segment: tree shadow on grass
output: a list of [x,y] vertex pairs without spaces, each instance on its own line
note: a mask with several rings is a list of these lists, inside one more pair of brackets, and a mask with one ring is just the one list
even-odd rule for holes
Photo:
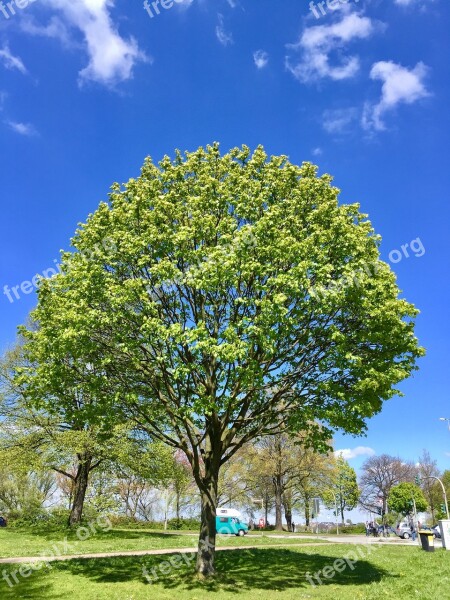
[[[172,533],[158,532],[141,529],[134,530],[118,529],[103,530],[97,527],[91,534],[92,538],[98,538],[104,540],[132,540],[137,539],[162,540],[178,540],[181,546],[186,545],[182,543],[189,539],[189,535],[195,538],[195,534],[183,535],[176,533]],[[77,535],[77,529],[54,529],[46,530],[42,528],[30,528],[26,533],[46,540],[50,542],[58,542],[67,538],[68,541],[80,541]],[[80,530],[82,539],[85,534],[84,530],[90,531],[88,527],[81,526]]]
[[[10,586],[5,579],[0,580],[0,596],[1,600],[15,600],[19,599],[38,600],[61,600],[67,596],[64,592],[59,592],[54,586],[49,577],[49,571],[45,570],[33,572],[28,578],[23,578],[16,572],[17,584],[13,577],[9,577]],[[9,567],[8,573],[14,572],[20,565],[4,565]]]
[[[147,585],[159,585],[167,589],[202,590],[209,593],[222,591],[234,593],[240,593],[253,589],[279,591],[294,589],[309,588],[311,584],[306,577],[308,573],[312,576],[327,567],[332,567],[336,560],[351,555],[349,550],[331,555],[295,551],[286,549],[261,549],[223,551],[217,554],[217,567],[219,574],[211,580],[199,580],[193,572],[196,557],[193,552],[188,566],[183,562],[181,568],[170,568],[166,575],[159,569],[163,562],[167,566],[170,556],[121,557],[106,559],[80,559],[58,564],[58,570],[66,570],[72,574],[88,578],[98,583],[111,583],[129,581],[141,582]],[[327,578],[319,574],[322,584],[349,585],[366,585],[393,575],[363,557],[357,562],[344,562],[340,566],[341,572],[334,571],[334,576]],[[143,576],[143,566],[153,582],[149,583]],[[319,586],[317,578],[312,582]]]

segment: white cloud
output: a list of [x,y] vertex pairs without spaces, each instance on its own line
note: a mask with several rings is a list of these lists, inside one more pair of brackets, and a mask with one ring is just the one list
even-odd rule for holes
[[227,0],[228,3],[230,7],[234,9],[237,5],[237,0]]
[[298,43],[287,45],[295,52],[300,52],[300,58],[295,59],[290,56],[286,56],[286,67],[300,82],[308,82],[324,78],[330,78],[334,80],[341,80],[354,77],[360,68],[359,58],[355,56],[348,56],[341,59],[340,64],[330,65],[330,53],[334,50],[341,49],[354,40],[368,38],[375,32],[376,26],[369,18],[353,13],[345,16],[338,22],[328,25],[320,25],[305,28]]
[[411,104],[430,95],[425,86],[424,80],[428,71],[427,67],[421,62],[417,64],[414,68],[410,70],[402,66],[391,61],[381,61],[373,64],[370,74],[371,79],[383,81],[381,99],[376,105],[366,104],[362,120],[362,124],[365,129],[383,130],[386,128],[383,120],[386,112],[393,111],[400,103]]
[[45,35],[59,39],[64,43],[68,43],[70,30],[77,29],[82,33],[84,40],[84,46],[89,58],[88,65],[79,72],[80,82],[93,81],[110,86],[132,78],[133,74],[133,69],[138,62],[149,60],[140,49],[134,38],[125,39],[119,33],[111,18],[111,10],[114,6],[114,0],[39,0],[49,8],[58,12],[58,17],[53,16],[46,26],[39,26],[30,21],[24,23],[22,28],[29,33],[35,35]]
[[325,131],[332,134],[341,134],[346,133],[353,124],[358,121],[359,113],[358,109],[354,107],[349,108],[324,110],[322,125]]
[[334,452],[335,456],[342,456],[346,460],[350,460],[359,456],[372,456],[376,454],[374,450],[369,447],[359,446],[353,449],[341,449]]
[[269,60],[269,56],[268,53],[262,50],[258,50],[254,52],[253,57],[255,64],[258,69],[261,69],[267,66]]
[[6,121],[7,125],[13,130],[17,133],[24,136],[32,136],[37,135],[37,132],[33,125],[24,123],[11,121]]
[[317,147],[312,150],[313,157],[314,156],[321,156],[323,153],[322,149],[319,147]]
[[226,31],[224,25],[224,18],[222,14],[218,14],[219,23],[216,27],[216,36],[218,40],[222,45],[226,46],[233,43],[233,37],[231,33]]
[[27,74],[27,70],[22,60],[18,56],[14,56],[11,52],[8,45],[6,43],[1,50],[0,48],[0,60],[7,69],[12,70],[17,70],[23,74]]
[[56,16],[51,17],[47,25],[41,25],[27,15],[27,17],[21,20],[20,27],[23,32],[33,35],[53,38],[59,40],[64,46],[69,47],[75,46],[74,45],[71,34],[69,29],[60,17]]
[[8,94],[4,91],[0,91],[0,111],[3,111]]
[[180,6],[186,8],[190,7],[193,2],[193,0],[175,0],[176,3]]
[[402,6],[409,6],[415,4],[419,4],[423,7],[425,5],[429,2],[435,0],[395,0],[395,4]]

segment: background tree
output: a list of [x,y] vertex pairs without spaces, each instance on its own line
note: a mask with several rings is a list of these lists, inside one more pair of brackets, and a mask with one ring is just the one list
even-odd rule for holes
[[412,483],[401,483],[391,488],[388,499],[390,509],[400,515],[408,516],[413,514],[414,506],[413,499],[415,502],[417,512],[422,512],[427,510],[428,504],[421,489]]
[[363,508],[372,512],[385,515],[388,509],[388,499],[391,489],[400,483],[413,481],[416,473],[416,469],[414,465],[403,461],[399,458],[384,454],[383,455],[371,457],[365,461],[361,469],[362,473],[360,480],[361,494],[360,503]]
[[[84,414],[95,420],[116,419],[123,412],[153,437],[185,452],[200,492],[202,509],[197,570],[202,575],[214,574],[215,524],[218,480],[221,467],[246,443],[266,435],[301,430],[311,443],[323,448],[337,428],[357,435],[366,429],[365,420],[381,410],[383,401],[397,394],[396,384],[409,376],[420,353],[412,328],[417,309],[400,297],[394,274],[379,258],[379,238],[357,205],[338,204],[339,189],[332,187],[330,175],[317,176],[317,168],[310,164],[295,166],[283,156],[268,157],[260,146],[252,155],[246,146],[221,156],[218,144],[170,160],[167,156],[156,166],[148,158],[139,177],[122,186],[114,184],[109,203],[102,203],[72,240],[76,253],[63,255],[62,273],[40,284],[38,307],[33,316],[40,328],[27,333],[30,360],[37,370],[22,375],[31,395],[58,410],[78,385],[87,397]],[[106,237],[114,242],[106,248],[99,243]]]
[[335,508],[336,501],[338,512],[341,517],[341,523],[345,525],[345,510],[352,510],[357,506],[360,496],[360,492],[357,481],[357,476],[355,471],[342,456],[338,456],[335,460],[334,468],[330,478],[330,483],[325,490],[322,496],[328,508]]
[[[35,366],[25,356],[22,338],[13,348],[5,353],[0,362],[0,415],[2,419],[2,427],[0,435],[0,448],[7,453],[9,462],[30,466],[39,471],[52,470],[69,480],[67,496],[70,500],[69,526],[81,523],[87,490],[92,473],[107,462],[111,462],[120,451],[124,438],[127,434],[124,427],[110,421],[107,428],[101,426],[101,418],[96,419],[100,426],[88,418],[96,399],[78,386],[62,385],[55,391],[56,395],[46,398],[47,389],[45,384],[34,390],[35,397],[30,396],[28,388],[21,383],[19,373],[26,369],[29,375],[34,372]],[[61,363],[70,363],[72,369],[75,365],[64,356]],[[32,323],[32,330],[36,331],[36,324]],[[55,368],[62,368],[59,363]],[[89,366],[84,367],[89,372]]]
[[440,472],[437,466],[437,462],[431,458],[430,453],[424,449],[421,457],[419,457],[418,473],[421,479],[421,488],[426,499],[431,513],[433,524],[435,520],[436,509],[439,505],[442,499],[442,489],[439,483],[431,477],[440,477]]
[[32,521],[37,518],[42,517],[45,506],[54,501],[55,493],[57,488],[54,474],[50,472],[34,471],[28,471],[24,468],[17,468],[17,465],[8,464],[8,457],[4,454],[0,456],[0,514],[4,515],[9,518],[23,519],[27,521]]

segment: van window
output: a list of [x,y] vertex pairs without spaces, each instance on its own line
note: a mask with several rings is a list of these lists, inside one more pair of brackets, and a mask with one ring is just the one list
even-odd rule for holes
[[220,522],[222,523],[226,523],[228,522],[228,518],[226,517],[220,517]]

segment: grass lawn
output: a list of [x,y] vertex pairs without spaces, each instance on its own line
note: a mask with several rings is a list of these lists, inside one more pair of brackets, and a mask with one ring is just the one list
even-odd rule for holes
[[[81,542],[74,531],[66,530],[51,529],[41,528],[18,529],[10,528],[0,529],[0,557],[4,558],[13,557],[39,556],[43,553],[49,555],[58,553],[63,555],[74,554],[112,552],[172,548],[193,548],[197,545],[198,534],[194,533],[187,535],[176,533],[167,533],[149,530],[137,529],[112,529],[108,531],[97,529],[95,534]],[[229,535],[218,536],[218,545],[226,546],[235,545],[270,545],[290,543],[307,543],[315,540],[305,539],[280,539],[254,533],[241,538]],[[68,544],[63,543],[66,536]]]
[[[158,570],[159,579],[149,584],[143,576],[143,566],[149,573],[169,558],[156,556],[75,560],[51,564],[51,568],[33,572],[27,579],[21,579],[17,585],[10,587],[2,579],[0,585],[1,600],[26,599],[53,600],[69,598],[75,600],[142,600],[150,598],[154,600],[221,600],[242,597],[246,600],[259,600],[266,598],[280,600],[316,599],[321,600],[352,600],[407,599],[426,600],[450,598],[450,553],[440,549],[433,554],[424,552],[417,547],[379,547],[355,564],[348,565],[331,579],[322,578],[325,584],[312,587],[304,577],[307,572],[316,573],[356,549],[350,545],[332,545],[313,547],[305,547],[227,551],[217,554],[217,566],[222,573],[212,581],[199,582],[186,564],[164,575]],[[16,569],[11,565],[6,565],[9,571]]]

